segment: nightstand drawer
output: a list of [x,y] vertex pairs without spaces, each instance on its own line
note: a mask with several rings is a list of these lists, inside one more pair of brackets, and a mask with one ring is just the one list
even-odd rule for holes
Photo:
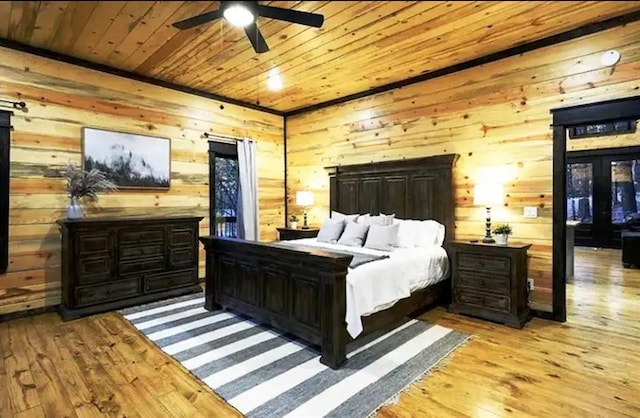
[[304,229],[277,228],[279,235],[279,240],[291,240],[309,238],[314,238],[318,235],[319,229],[314,228]]
[[475,288],[482,290],[488,290],[490,291],[508,295],[511,288],[511,282],[510,277],[506,276],[492,275],[488,275],[476,272],[458,270],[456,273],[457,276],[455,281],[458,285]]
[[481,308],[487,308],[505,312],[509,312],[510,308],[510,301],[509,297],[496,295],[480,292],[476,292],[469,289],[457,289],[454,296],[455,300],[455,303],[462,304],[469,306],[475,306]]
[[495,256],[496,255],[489,256],[481,254],[475,254],[460,252],[457,258],[457,268],[469,270],[476,272],[494,272],[508,275],[511,271],[511,261],[509,257]]

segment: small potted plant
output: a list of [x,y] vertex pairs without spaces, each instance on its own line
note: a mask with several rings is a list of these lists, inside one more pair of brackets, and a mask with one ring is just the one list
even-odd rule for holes
[[493,232],[495,236],[496,243],[500,245],[507,245],[508,241],[508,237],[512,234],[512,229],[509,224],[501,224],[496,227]]
[[83,209],[80,200],[85,197],[92,201],[98,201],[97,192],[113,191],[117,189],[117,185],[107,179],[105,174],[96,168],[88,172],[78,168],[75,163],[69,162],[66,170],[63,175],[67,182],[67,192],[70,199],[70,203],[67,208],[67,219],[77,219],[83,217]]
[[297,229],[298,218],[296,215],[292,215],[289,218],[290,229]]

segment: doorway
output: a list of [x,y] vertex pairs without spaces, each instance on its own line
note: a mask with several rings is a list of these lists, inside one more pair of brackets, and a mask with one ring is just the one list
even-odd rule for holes
[[581,222],[575,228],[575,245],[582,246],[621,249],[621,230],[626,221],[638,215],[640,207],[640,147],[630,147],[599,150],[568,152],[566,169],[567,189],[567,220]]

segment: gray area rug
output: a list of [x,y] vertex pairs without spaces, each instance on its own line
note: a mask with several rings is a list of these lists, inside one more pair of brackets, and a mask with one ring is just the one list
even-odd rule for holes
[[319,363],[319,353],[301,341],[227,311],[211,312],[204,310],[204,294],[195,294],[122,310],[121,314],[152,342],[175,359],[234,407],[248,417],[342,417],[365,418],[392,400],[412,383],[428,372],[466,341],[467,335],[419,320],[411,320],[348,354],[349,361],[339,370],[333,370]]

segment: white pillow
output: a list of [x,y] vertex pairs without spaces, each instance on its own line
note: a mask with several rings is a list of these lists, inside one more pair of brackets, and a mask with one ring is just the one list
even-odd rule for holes
[[352,214],[348,215],[335,211],[331,211],[331,216],[329,216],[333,219],[344,220],[346,224],[347,223],[352,221],[356,221],[360,215],[358,214]]
[[369,228],[366,240],[364,247],[367,248],[388,251],[393,251],[397,244],[398,231],[399,225],[387,225],[385,226],[372,224]]
[[397,246],[401,248],[422,247],[435,245],[442,246],[445,236],[445,226],[434,220],[406,220],[398,220],[399,226],[398,239]]
[[411,248],[415,246],[415,236],[418,232],[415,228],[414,223],[417,223],[419,221],[400,219],[396,219],[393,221],[399,225],[398,234],[397,246],[400,248]]
[[357,222],[362,224],[371,226],[372,225],[388,226],[393,224],[394,220],[395,214],[390,215],[386,215],[372,216],[370,214],[366,214],[359,217]]

